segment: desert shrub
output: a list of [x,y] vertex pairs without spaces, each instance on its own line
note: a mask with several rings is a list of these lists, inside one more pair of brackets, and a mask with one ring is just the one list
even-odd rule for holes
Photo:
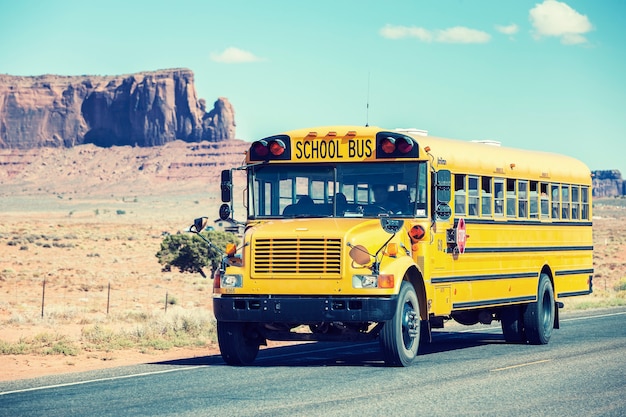
[[110,351],[128,348],[139,348],[143,351],[151,350],[167,350],[173,347],[194,346],[203,346],[208,341],[216,341],[215,319],[212,314],[204,310],[187,311],[177,306],[166,314],[159,313],[153,314],[142,313],[135,317],[129,315],[125,321],[131,322],[137,319],[132,328],[113,330],[99,324],[84,327],[82,331],[81,340],[86,350],[97,351]]
[[106,327],[96,324],[96,325],[84,327],[81,332],[81,338],[86,347],[91,350],[101,350],[106,351],[123,349],[134,346],[135,343],[132,337],[124,332],[116,332]]
[[[222,256],[220,252],[213,247],[209,247],[202,239],[194,234],[165,235],[160,248],[156,255],[165,272],[173,267],[177,268],[182,272],[200,273],[204,278],[206,275],[202,269],[210,265],[212,276],[219,266]],[[238,239],[235,234],[216,231],[210,231],[202,234],[214,245],[223,251],[228,243],[238,243]]]
[[0,354],[7,355],[29,354],[32,350],[30,343],[26,339],[21,339],[17,342],[9,342],[0,340]]
[[626,291],[626,277],[622,277],[615,285],[614,289],[619,292],[622,291]]

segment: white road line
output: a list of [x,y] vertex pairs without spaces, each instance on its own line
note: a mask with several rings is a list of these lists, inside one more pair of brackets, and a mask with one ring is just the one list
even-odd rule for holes
[[500,368],[492,369],[491,368],[490,372],[496,372],[513,369],[527,366],[539,364],[544,363],[551,361],[551,359],[544,359],[546,360],[541,360],[532,362],[524,363]]
[[597,318],[609,317],[613,316],[626,315],[626,312],[619,312],[615,313],[610,313],[597,315],[580,317],[565,319],[561,320],[562,322],[573,321],[585,320]]
[[0,396],[4,395],[27,392],[41,390],[49,389],[72,386],[87,384],[96,382],[111,381],[131,378],[143,376],[154,375],[174,372],[190,370],[205,367],[204,365],[197,365],[199,366],[194,366],[178,368],[149,372],[112,377],[102,378],[82,381],[60,384],[28,388],[11,391],[0,392]]

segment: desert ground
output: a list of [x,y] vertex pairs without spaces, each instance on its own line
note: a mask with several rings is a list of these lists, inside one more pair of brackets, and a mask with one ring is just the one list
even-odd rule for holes
[[[0,188],[0,380],[22,379],[51,374],[218,354],[211,305],[212,281],[197,274],[164,271],[155,256],[166,233],[184,233],[195,217],[206,216],[215,220],[219,203],[216,171],[214,180],[201,179],[194,184],[179,188],[175,182],[166,187],[161,184],[149,190],[125,192],[123,186],[98,190],[97,186],[82,194],[71,188],[40,189],[32,179],[18,183],[5,180]],[[594,308],[626,303],[626,206],[621,199],[594,204],[594,294],[566,303],[566,309]]]

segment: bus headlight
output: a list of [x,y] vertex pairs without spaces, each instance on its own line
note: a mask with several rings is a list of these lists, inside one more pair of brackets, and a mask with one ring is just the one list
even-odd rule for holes
[[375,275],[353,275],[352,282],[353,284],[353,288],[377,288],[378,277]]
[[242,287],[242,275],[236,274],[226,274],[220,277],[220,287],[223,288],[238,288]]

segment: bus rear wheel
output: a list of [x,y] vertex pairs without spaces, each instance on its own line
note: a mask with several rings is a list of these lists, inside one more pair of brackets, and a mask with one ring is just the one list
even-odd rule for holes
[[419,308],[418,299],[414,288],[409,282],[404,281],[401,285],[397,307],[393,318],[385,322],[380,334],[380,340],[381,348],[386,364],[390,366],[409,366],[415,359],[419,347],[420,325]]
[[217,328],[218,342],[222,358],[229,365],[248,365],[254,362],[258,353],[260,344],[257,337],[251,337],[252,331],[249,324],[237,322],[229,322],[217,321]]
[[528,305],[525,309],[523,319],[525,336],[529,343],[538,345],[548,343],[553,330],[555,317],[555,310],[554,291],[549,277],[545,274],[541,274],[539,280],[537,301]]

